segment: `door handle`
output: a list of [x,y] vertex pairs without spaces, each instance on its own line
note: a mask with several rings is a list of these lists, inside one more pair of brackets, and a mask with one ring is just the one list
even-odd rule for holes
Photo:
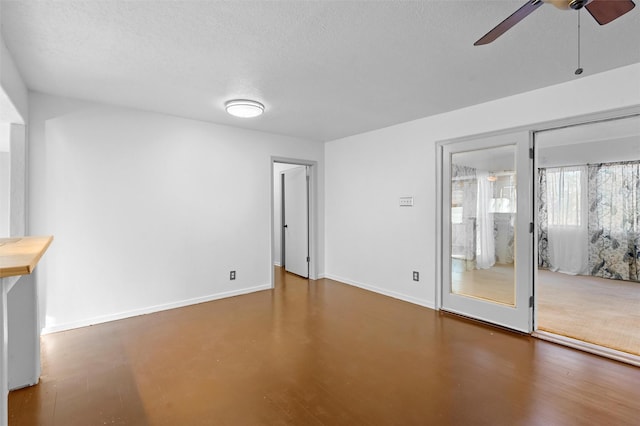
[[287,226],[285,223],[284,228],[288,228],[288,224]]

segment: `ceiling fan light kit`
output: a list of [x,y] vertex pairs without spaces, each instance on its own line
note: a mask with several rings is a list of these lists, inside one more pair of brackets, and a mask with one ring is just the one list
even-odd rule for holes
[[584,7],[601,26],[609,23],[630,11],[635,7],[635,3],[631,0],[529,0],[524,5],[511,15],[474,43],[475,46],[484,45],[492,42],[545,3],[549,3],[562,10],[579,10]]

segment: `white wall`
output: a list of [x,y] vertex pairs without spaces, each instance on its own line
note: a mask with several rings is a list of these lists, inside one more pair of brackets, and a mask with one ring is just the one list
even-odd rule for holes
[[[8,235],[19,236],[27,234],[26,225],[26,140],[24,123],[28,118],[28,91],[0,34],[0,121],[3,125],[6,137],[2,143],[5,149],[8,143],[9,160],[9,177],[4,173],[0,178],[3,184],[9,183],[9,224]],[[40,373],[40,353],[36,299],[37,297],[34,275],[29,275],[21,277],[8,294],[7,308],[8,344],[8,383],[10,389],[37,383]],[[6,200],[7,195],[4,191],[0,196]],[[7,159],[1,164],[4,170]],[[7,231],[3,230],[0,235],[5,236]]]
[[27,213],[26,194],[27,155],[26,138],[26,127],[22,124],[13,123],[9,125],[10,151],[10,236],[20,236],[27,235],[26,218]]
[[11,54],[7,48],[0,33],[0,121],[2,135],[1,150],[10,153],[10,216],[9,235],[24,235],[26,231],[26,162],[26,137],[24,124],[28,118],[28,93],[27,88],[14,62]]
[[[531,92],[326,143],[325,148],[325,250],[325,276],[427,306],[435,306],[436,242],[436,141],[526,126],[532,129],[545,127],[539,124],[573,117],[640,105],[640,63],[604,73],[577,79],[571,82]],[[415,207],[398,207],[399,196],[415,196]],[[412,282],[412,270],[420,271],[420,283]]]
[[13,124],[0,122],[0,237],[21,236],[26,234],[26,157],[25,126],[21,124]]
[[0,238],[7,237],[10,235],[10,224],[9,220],[10,216],[10,166],[11,162],[10,153],[10,124],[0,122]]
[[[37,297],[34,274],[22,276],[8,294],[8,311],[9,345],[8,349],[9,363],[8,385],[10,389],[18,388],[38,383],[40,372],[40,348]],[[9,141],[10,174],[9,185],[9,236],[20,236],[27,235],[26,226],[26,158],[25,125],[13,123],[8,125]]]
[[9,220],[10,214],[10,207],[9,203],[10,195],[10,153],[6,152],[0,151],[0,238],[4,238],[9,237],[10,231],[10,224]]
[[640,115],[626,118],[586,124],[539,132],[535,133],[535,139],[537,151],[537,166],[541,168],[600,163],[640,160]]
[[[37,297],[35,280],[33,274],[22,276],[8,294],[7,306],[9,335],[8,354],[9,369],[8,374],[8,384],[10,389],[19,388],[37,383],[40,375],[40,347]],[[7,228],[0,230],[0,237],[7,236],[26,236],[26,158],[25,125],[12,123],[0,125],[6,139],[2,144],[7,151],[0,166],[0,186],[2,190],[0,195],[6,203],[2,216]]]
[[28,117],[28,94],[27,89],[16,67],[12,57],[5,44],[1,34],[0,35],[0,99],[0,106],[2,106],[0,113],[0,121],[24,124]]
[[[271,277],[271,158],[275,156],[310,160],[318,162],[319,192],[323,193],[323,145],[319,143],[156,114],[77,101],[34,93],[30,96],[30,223],[35,234],[53,234],[55,238],[38,274],[45,331],[52,331],[268,288]],[[237,280],[229,281],[229,270],[237,270]],[[319,200],[319,216],[322,223],[323,200]],[[324,254],[322,238],[318,249]]]
[[[540,123],[640,104],[640,63],[627,67],[560,85],[335,141],[322,144],[154,114],[33,93],[30,97],[29,155],[30,221],[33,234],[55,234],[56,240],[37,271],[46,332],[263,288],[269,283],[270,269],[270,157],[296,158],[318,161],[319,274],[428,306],[435,305],[436,232],[435,143],[440,140],[523,126],[534,128]],[[398,207],[399,196],[415,196],[414,208]],[[422,272],[419,284],[410,280],[413,269]],[[238,280],[228,281],[228,271],[238,270]]]

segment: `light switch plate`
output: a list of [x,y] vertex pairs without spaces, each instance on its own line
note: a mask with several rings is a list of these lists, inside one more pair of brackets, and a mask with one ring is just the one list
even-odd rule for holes
[[405,197],[400,197],[399,200],[399,205],[401,206],[408,207],[412,207],[414,202],[414,200],[412,196],[409,196]]

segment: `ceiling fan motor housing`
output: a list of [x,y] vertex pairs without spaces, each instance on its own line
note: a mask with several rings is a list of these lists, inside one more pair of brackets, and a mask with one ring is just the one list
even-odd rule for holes
[[570,0],[569,5],[570,8],[574,10],[578,10],[584,7],[589,1],[590,0]]

